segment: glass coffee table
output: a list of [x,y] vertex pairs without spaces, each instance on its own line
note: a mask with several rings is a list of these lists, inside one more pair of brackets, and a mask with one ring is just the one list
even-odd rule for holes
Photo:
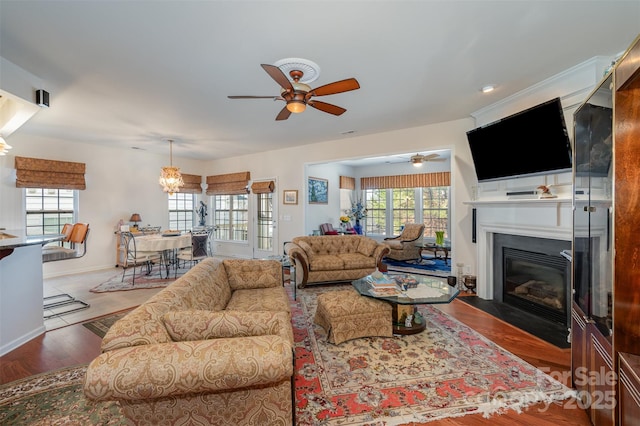
[[374,277],[370,275],[352,282],[353,287],[363,296],[370,297],[385,301],[392,305],[393,333],[402,335],[415,334],[424,330],[426,326],[424,318],[417,312],[417,305],[424,304],[430,304],[449,303],[459,294],[459,290],[448,285],[446,280],[440,278],[420,275],[394,274],[395,275],[383,274]]

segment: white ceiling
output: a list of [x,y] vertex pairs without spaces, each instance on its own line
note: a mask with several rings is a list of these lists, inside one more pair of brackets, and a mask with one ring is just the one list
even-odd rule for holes
[[[140,148],[159,153],[167,153],[166,139],[175,139],[173,155],[203,159],[216,159],[340,138],[348,145],[350,137],[458,119],[595,56],[612,56],[624,51],[640,31],[640,1],[182,1],[68,1],[0,0],[0,55],[45,81],[44,89],[51,93],[51,108],[43,109],[20,129],[20,133],[88,143]],[[290,57],[304,58],[316,62],[322,69],[312,88],[354,76],[362,87],[351,92],[315,98],[348,109],[342,116],[334,116],[312,108],[285,121],[274,121],[284,103],[267,99],[229,100],[228,95],[279,95],[279,87],[259,65]],[[484,96],[479,89],[489,83],[498,85],[494,92]]]

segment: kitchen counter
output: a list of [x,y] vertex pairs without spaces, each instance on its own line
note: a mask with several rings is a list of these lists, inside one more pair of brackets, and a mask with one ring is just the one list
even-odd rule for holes
[[64,238],[62,234],[27,236],[25,230],[0,230],[0,356],[45,332],[43,314],[43,281],[42,258],[42,245],[51,242],[58,241]]

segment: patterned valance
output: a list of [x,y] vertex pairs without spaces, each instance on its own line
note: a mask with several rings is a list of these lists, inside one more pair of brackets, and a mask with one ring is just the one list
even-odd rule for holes
[[272,181],[262,181],[260,182],[256,182],[252,183],[251,187],[251,191],[256,194],[268,193],[272,193],[274,191],[275,187],[275,183]]
[[233,195],[246,194],[249,192],[248,187],[248,183],[250,179],[250,172],[246,171],[247,172],[242,172],[227,174],[207,176],[207,184],[206,195]]
[[180,188],[179,192],[181,193],[202,194],[202,188],[201,184],[202,180],[202,175],[196,175],[186,174],[182,173],[182,177],[184,182],[184,186]]
[[361,190],[370,189],[403,188],[432,187],[437,187],[450,186],[450,172],[436,172],[432,173],[388,176],[366,177],[361,178]]
[[355,178],[347,176],[339,176],[339,188],[342,189],[355,190]]
[[16,187],[21,188],[40,188],[63,189],[71,189],[82,190],[86,189],[85,176],[85,163],[81,163],[21,157],[15,156],[16,182]]

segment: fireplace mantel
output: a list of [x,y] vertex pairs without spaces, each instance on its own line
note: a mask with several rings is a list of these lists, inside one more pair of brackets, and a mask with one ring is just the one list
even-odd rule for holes
[[497,233],[572,241],[572,223],[573,217],[572,200],[568,198],[530,199],[513,199],[481,200],[472,201],[464,203],[476,209],[476,230],[477,252],[477,286],[476,290],[479,297],[486,299],[493,299],[494,278],[493,273],[493,234]]

